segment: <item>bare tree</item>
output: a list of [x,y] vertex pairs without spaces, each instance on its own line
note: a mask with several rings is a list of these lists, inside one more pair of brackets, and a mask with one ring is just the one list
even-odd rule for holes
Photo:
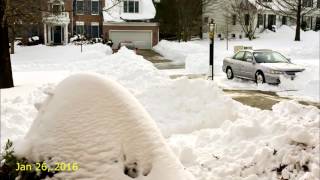
[[262,0],[256,0],[257,4],[258,4],[265,8],[270,10],[276,14],[278,15],[291,17],[292,18],[296,20],[296,26],[295,41],[300,41],[301,22],[301,18],[306,15],[311,13],[317,9],[311,5],[313,5],[313,0],[274,0],[271,2],[266,3]]
[[36,0],[7,0],[6,16],[9,30],[9,38],[11,46],[10,53],[14,55],[15,49],[14,50],[15,45],[14,42],[16,38],[17,32],[17,26],[19,26],[24,30],[28,28],[28,26],[38,25],[37,24],[42,21],[41,20],[40,5],[40,1]]
[[[10,37],[12,52],[14,52],[14,47],[15,33],[16,33],[15,28],[17,24],[23,24],[34,23],[33,18],[39,18],[39,14],[34,14],[40,10],[32,7],[40,7],[38,6],[33,6],[39,1],[29,0],[0,0],[0,40],[1,38],[0,45],[0,88],[10,88],[14,86],[12,74],[12,70],[9,49],[9,37]],[[10,31],[10,36],[8,35]]]
[[186,41],[190,40],[193,35],[198,35],[199,31],[202,27],[202,19],[203,7],[213,2],[210,0],[161,0],[161,3],[157,5],[157,19],[161,25],[161,32],[167,34],[174,34],[177,39],[180,40]]
[[0,0],[0,18],[1,22],[0,27],[0,40],[1,38],[0,45],[0,89],[5,88],[10,88],[14,86],[13,81],[11,64],[9,50],[9,44],[8,29],[8,25],[6,16],[6,9],[8,5],[6,0]]
[[[258,14],[262,14],[264,10],[264,8],[260,8],[255,2],[250,2],[247,0],[230,0],[228,4],[225,7],[226,11],[230,14],[234,13],[235,15],[236,13],[236,19],[239,24],[240,24],[243,31],[249,39],[250,40],[254,39],[256,30],[257,28],[257,24],[256,26]],[[227,16],[228,19],[231,16]]]

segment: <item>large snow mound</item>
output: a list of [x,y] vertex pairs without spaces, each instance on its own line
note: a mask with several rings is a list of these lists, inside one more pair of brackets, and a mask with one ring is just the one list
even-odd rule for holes
[[162,180],[193,179],[193,177],[187,172],[176,158],[166,143],[155,123],[142,106],[127,90],[117,83],[100,76],[85,74],[80,74],[72,76],[61,82],[44,103],[39,110],[38,116],[34,121],[29,131],[21,143],[17,151],[20,155],[36,161],[59,162],[78,162],[80,167],[79,171],[71,173],[66,173],[62,172],[55,175],[55,178],[74,179],[86,178],[95,179],[107,179],[128,180],[134,178],[144,180]]
[[304,180],[315,180],[320,178],[319,157],[320,150],[319,141],[319,125],[320,121],[319,116],[320,110],[311,106],[304,106],[292,101],[284,101],[274,106],[272,111],[261,111],[257,110],[243,111],[243,116],[234,122],[225,121],[220,129],[206,129],[185,135],[175,135],[169,138],[169,143],[183,164],[200,180],[206,180],[210,179],[221,180],[227,179],[248,180],[273,180],[277,179]]

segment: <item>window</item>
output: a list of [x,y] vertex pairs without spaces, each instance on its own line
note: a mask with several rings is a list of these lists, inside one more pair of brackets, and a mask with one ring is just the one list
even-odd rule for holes
[[208,23],[209,21],[209,17],[205,17],[204,19],[204,23]]
[[287,25],[287,16],[282,16],[282,25]]
[[91,3],[91,14],[94,15],[99,15],[99,0],[92,0]]
[[76,24],[76,34],[79,34],[84,35],[85,31],[84,33],[84,22],[81,22],[77,21]]
[[302,2],[302,6],[305,7],[313,7],[313,0],[303,0]]
[[79,14],[84,14],[84,1],[82,0],[77,0],[76,3],[76,13]]
[[232,25],[236,25],[236,19],[237,17],[234,13],[232,16]]
[[320,8],[320,0],[317,0],[317,8]]
[[262,14],[258,14],[258,18],[257,27],[260,27],[258,26],[263,25],[263,18]]
[[55,5],[52,6],[52,10],[53,14],[60,14],[62,11],[62,9],[60,5],[53,4]]
[[250,19],[250,15],[249,14],[245,14],[245,25],[248,26],[249,24]]
[[139,13],[139,1],[137,0],[124,0],[123,5],[123,9],[124,7],[123,12],[126,13]]
[[91,37],[94,38],[99,38],[100,37],[99,34],[99,23],[92,23],[91,26]]
[[[250,52],[246,52],[244,58],[245,61],[251,62],[253,61],[253,54]],[[249,60],[250,61],[248,61],[248,60]]]
[[239,60],[243,60],[243,59],[245,52],[243,51],[241,51],[237,53],[234,57],[234,59]]

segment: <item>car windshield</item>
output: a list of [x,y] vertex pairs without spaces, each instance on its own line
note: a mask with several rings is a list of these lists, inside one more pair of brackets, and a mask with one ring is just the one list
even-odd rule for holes
[[284,56],[277,52],[254,52],[253,54],[255,58],[255,61],[258,63],[289,63],[288,59],[284,57]]

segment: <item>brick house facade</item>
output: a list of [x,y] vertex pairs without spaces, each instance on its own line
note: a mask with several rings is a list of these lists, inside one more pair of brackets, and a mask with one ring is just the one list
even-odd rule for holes
[[43,14],[43,38],[46,45],[51,45],[68,44],[69,38],[77,34],[81,34],[86,36],[88,38],[98,38],[102,37],[102,30],[103,22],[102,9],[105,4],[105,0],[47,0],[41,2],[41,7],[44,11]]

